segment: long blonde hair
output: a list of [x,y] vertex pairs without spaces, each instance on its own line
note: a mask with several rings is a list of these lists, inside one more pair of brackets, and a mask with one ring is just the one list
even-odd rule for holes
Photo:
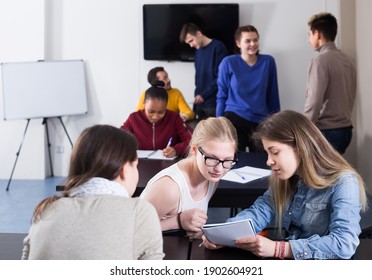
[[[360,203],[362,211],[367,210],[367,199],[365,185],[361,177],[358,173],[329,143],[318,128],[307,118],[303,115],[297,112],[289,110],[283,110],[269,117],[260,124],[256,132],[253,136],[256,141],[261,142],[263,139],[280,142],[291,146],[298,151],[300,159],[300,164],[297,171],[299,177],[303,180],[306,185],[315,189],[322,189],[330,187],[344,172],[351,173],[355,175],[359,183]],[[282,180],[273,174],[270,179],[270,183],[272,190],[276,213],[276,224],[281,230],[282,222],[283,212],[293,192],[293,188],[296,181],[294,177],[287,180]]]
[[211,117],[206,119],[199,122],[192,133],[192,137],[190,141],[190,149],[189,156],[192,156],[191,150],[193,146],[200,147],[205,143],[212,140],[217,140],[223,142],[229,142],[233,143],[235,151],[237,151],[237,145],[238,141],[236,129],[228,119],[224,117]]

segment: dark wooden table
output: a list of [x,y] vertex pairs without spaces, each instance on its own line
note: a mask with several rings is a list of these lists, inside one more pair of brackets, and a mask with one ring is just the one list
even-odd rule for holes
[[190,259],[191,250],[192,248],[193,242],[188,238],[181,236],[163,236],[163,250],[165,255],[164,260],[185,260]]
[[258,257],[251,253],[251,252],[235,248],[226,247],[216,250],[209,250],[202,246],[199,248],[200,242],[194,241],[192,247],[190,256],[190,260],[260,260],[263,258]]
[[[229,181],[221,180],[215,193],[209,203],[209,207],[241,208],[246,208],[253,204],[257,197],[263,194],[268,189],[268,177],[263,178],[243,184]],[[138,167],[139,173],[139,180],[137,188],[133,196],[139,196],[147,184],[150,179],[160,171],[177,162],[177,160],[165,160],[143,159],[139,159]],[[266,165],[266,153],[250,153],[238,152],[238,158],[239,160],[237,164],[234,168],[238,168],[246,166],[261,168],[268,168]],[[64,182],[63,182],[55,187],[57,191],[62,191],[64,188]]]
[[372,239],[360,239],[360,243],[357,249],[355,254],[352,259],[357,260],[372,260]]
[[0,233],[0,260],[20,260],[22,255],[23,243],[23,241],[26,236],[26,234],[22,233]]
[[[194,240],[190,242],[188,238],[181,236],[163,236],[163,248],[165,255],[165,260],[189,260],[187,259],[196,260],[260,260],[262,259],[246,251],[235,248],[224,248],[217,250],[209,250],[203,247],[198,247],[202,240]],[[19,260],[21,259],[23,244],[23,240],[27,234],[9,233],[0,233],[0,260]],[[372,260],[372,239],[360,239],[360,243],[354,256],[352,259],[357,260]]]
[[[243,208],[249,207],[254,202],[258,196],[262,195],[268,189],[268,177],[267,177],[250,182],[244,184],[221,180],[215,193],[209,203],[209,207]],[[134,196],[139,196],[150,179],[161,170],[175,163],[176,161],[140,159],[138,164],[139,176],[139,183]],[[245,153],[241,152],[237,154],[239,160],[235,168],[238,168],[246,166],[261,168],[267,168],[266,163],[267,158],[265,153]]]

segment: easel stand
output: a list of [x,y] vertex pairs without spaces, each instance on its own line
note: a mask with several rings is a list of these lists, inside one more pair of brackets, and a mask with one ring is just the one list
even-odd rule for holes
[[[13,166],[12,170],[6,189],[6,191],[8,191],[10,186],[15,169],[23,144],[28,128],[31,119],[27,119],[27,121],[26,125],[18,152],[16,154],[16,159]],[[51,151],[51,145],[49,136],[48,121],[49,118],[43,118],[42,125],[45,125],[46,134],[47,138],[48,152],[49,156],[49,160],[51,171],[51,176],[54,177],[52,162]],[[73,144],[61,117],[60,116],[56,118],[58,118],[71,145],[73,148]]]

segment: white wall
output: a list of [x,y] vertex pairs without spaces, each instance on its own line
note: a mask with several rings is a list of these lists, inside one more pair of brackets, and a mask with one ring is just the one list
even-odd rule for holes
[[[340,0],[340,14],[338,23],[339,27],[338,37],[338,45],[343,51],[351,56],[356,62],[356,38],[355,34],[356,26],[355,1],[345,0]],[[357,137],[353,137],[351,142],[344,156],[350,162],[354,165],[356,165],[357,151]],[[356,115],[356,106],[355,104],[353,114],[353,119],[354,123],[358,123],[358,119]],[[354,126],[353,134],[356,136],[357,130]]]
[[[44,58],[44,28],[45,24],[44,11],[44,0],[0,0],[0,62],[36,61]],[[31,120],[17,164],[14,174],[14,178],[41,178],[45,176],[45,152],[44,127],[41,123],[41,120]],[[2,82],[0,78],[1,95],[0,103],[0,178],[5,179],[9,179],[22,139],[26,124],[26,120],[3,121],[3,107]]]
[[[28,29],[21,31],[22,45],[45,44],[45,59],[82,59],[86,61],[88,84],[88,114],[83,116],[65,117],[64,121],[73,142],[85,127],[98,123],[106,123],[119,126],[135,108],[140,92],[149,87],[146,80],[148,69],[161,65],[169,72],[173,86],[178,88],[184,93],[186,100],[192,100],[194,85],[194,67],[192,63],[180,62],[143,61],[142,30],[142,5],[150,3],[198,3],[198,1],[187,1],[181,0],[163,1],[83,0],[47,0],[45,6],[45,36],[40,36],[44,31],[44,26],[34,26],[38,34],[35,40],[28,38]],[[282,109],[303,110],[305,85],[308,63],[314,54],[307,41],[307,20],[312,14],[322,11],[329,11],[339,16],[338,0],[260,0],[218,1],[201,1],[207,3],[228,2],[240,4],[240,24],[253,24],[259,29],[261,41],[261,52],[273,55],[277,62]],[[70,150],[70,145],[60,125],[56,120],[52,120],[50,126],[52,133],[52,145],[54,169],[55,175],[66,175]],[[3,126],[9,126],[4,140],[13,145],[5,148],[1,144],[2,165],[0,172],[0,178],[8,178],[20,135],[14,137],[9,135],[20,133],[16,123],[1,122],[1,135],[3,135]],[[24,26],[28,27],[30,17],[36,14],[39,18],[44,12],[44,6],[28,4],[29,14],[18,22],[11,18],[7,27],[16,26],[8,32],[10,38]],[[33,57],[17,56],[19,55],[9,47],[9,52],[0,51],[1,61],[39,59],[40,53]],[[29,157],[25,151],[22,160],[25,166],[44,165],[42,160],[35,162],[35,156]],[[17,168],[15,178],[25,177],[32,178],[33,174],[28,168]],[[11,13],[17,13],[15,0],[0,0],[12,8]],[[65,151],[57,154],[57,147]],[[33,149],[25,144],[24,150]],[[43,1],[32,0],[31,3]],[[33,132],[38,128],[32,127]]]
[[370,12],[372,9],[372,1],[368,0],[359,0],[354,2],[356,3],[356,24],[357,60],[358,82],[358,95],[355,113],[356,113],[358,121],[355,126],[358,133],[356,139],[358,149],[357,156],[357,167],[361,172],[371,194],[372,194],[372,127],[371,123],[372,117],[372,112],[371,108],[372,100],[372,57],[371,53],[372,41],[372,36],[371,32],[372,28],[372,20]]

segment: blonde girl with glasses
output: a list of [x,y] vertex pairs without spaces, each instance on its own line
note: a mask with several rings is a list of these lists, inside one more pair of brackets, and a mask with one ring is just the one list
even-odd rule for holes
[[192,238],[200,238],[202,234],[201,229],[208,219],[207,214],[208,204],[216,189],[219,181],[236,163],[237,141],[237,135],[235,129],[229,120],[223,117],[217,118],[209,118],[198,123],[193,133],[190,145],[188,157],[159,172],[148,183],[141,196],[153,204],[157,211],[163,231],[178,229],[186,231],[187,235]]

